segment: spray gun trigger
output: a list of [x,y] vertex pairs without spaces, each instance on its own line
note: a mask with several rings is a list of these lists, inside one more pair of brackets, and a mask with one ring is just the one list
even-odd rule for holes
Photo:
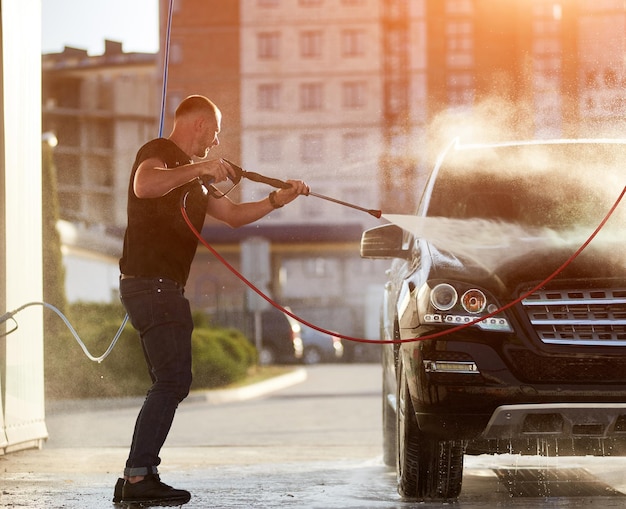
[[203,186],[208,190],[210,185],[213,184],[214,180],[211,175],[202,175],[200,178],[201,181]]
[[235,185],[239,183],[244,174],[244,170],[240,167],[237,165],[226,159],[222,159],[222,162],[223,161],[229,165],[235,172],[235,177],[229,177],[231,180]]

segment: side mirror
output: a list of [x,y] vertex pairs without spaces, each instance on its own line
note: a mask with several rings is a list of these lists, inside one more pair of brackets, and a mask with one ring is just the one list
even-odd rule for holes
[[410,251],[406,246],[405,238],[406,234],[404,230],[395,224],[387,224],[366,230],[362,235],[360,249],[360,254],[361,258],[381,259],[397,258],[410,259]]

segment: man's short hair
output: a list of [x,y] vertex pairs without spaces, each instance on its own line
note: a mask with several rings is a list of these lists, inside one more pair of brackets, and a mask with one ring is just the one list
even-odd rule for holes
[[186,98],[180,103],[175,112],[175,118],[180,118],[190,113],[194,113],[198,112],[212,114],[217,118],[218,118],[222,115],[218,107],[209,99],[204,96],[198,95],[191,95]]

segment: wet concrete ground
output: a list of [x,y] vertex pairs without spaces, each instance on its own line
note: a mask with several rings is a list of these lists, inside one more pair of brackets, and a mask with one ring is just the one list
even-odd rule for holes
[[[299,379],[251,399],[216,403],[197,399],[182,405],[162,456],[161,476],[164,482],[191,492],[193,497],[184,509],[215,508],[397,509],[425,509],[558,508],[626,508],[626,458],[552,458],[509,456],[466,457],[463,491],[455,503],[403,502],[396,493],[394,472],[383,465],[381,453],[379,366],[317,366],[306,369],[306,381],[299,371]],[[69,405],[52,411],[47,421],[51,438],[42,450],[27,450],[0,457],[0,508],[85,509],[120,508],[112,503],[113,487],[127,454],[126,435],[130,433],[138,407],[136,402],[120,401],[86,407]]]
[[[266,458],[267,450],[232,451],[227,449],[176,448],[167,450],[165,457],[170,467],[162,472],[163,479],[174,486],[192,491],[192,498],[184,509],[221,508],[225,509],[244,508],[378,509],[439,508],[478,509],[508,507],[519,509],[546,508],[626,508],[626,460],[621,458],[560,458],[558,462],[534,458],[480,456],[467,458],[463,491],[455,503],[401,501],[395,491],[395,474],[383,465],[380,456],[369,459],[337,459],[330,461],[312,461],[316,452],[309,449],[305,458],[288,460],[289,450],[276,451],[276,462],[256,462],[255,458]],[[115,473],[91,471],[57,473],[51,467],[59,460],[72,461],[74,456],[82,457],[82,467],[93,464],[117,464],[125,455],[126,450],[63,449],[52,452],[34,451],[20,453],[17,463],[30,464],[37,453],[37,464],[49,463],[40,471],[4,473],[0,476],[2,483],[1,506],[8,508],[32,507],[39,508],[92,509],[124,507],[111,502]],[[19,470],[14,463],[10,470]]]

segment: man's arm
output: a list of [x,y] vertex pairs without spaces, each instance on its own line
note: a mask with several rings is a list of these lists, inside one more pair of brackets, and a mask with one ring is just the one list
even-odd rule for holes
[[[263,199],[255,202],[235,203],[227,197],[217,199],[213,197],[209,200],[207,208],[207,214],[225,223],[234,228],[242,226],[253,222],[272,212],[275,208],[270,201],[269,196]],[[280,189],[275,192],[274,199],[277,205],[281,206],[291,202],[299,195],[305,195],[309,193],[309,188],[304,182],[296,180],[287,180],[291,187],[284,189]]]
[[216,182],[220,182],[226,179],[232,172],[231,167],[219,159],[183,165],[173,168],[167,168],[165,162],[157,158],[149,158],[140,163],[134,176],[133,188],[135,195],[139,198],[155,198],[163,196],[172,190],[191,181],[196,178],[206,175]]

